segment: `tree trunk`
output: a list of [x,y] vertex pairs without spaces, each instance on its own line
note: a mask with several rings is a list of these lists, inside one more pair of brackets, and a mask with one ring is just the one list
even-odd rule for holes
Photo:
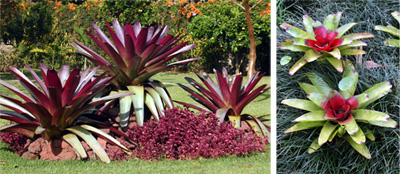
[[248,70],[247,75],[249,79],[255,72],[256,54],[256,45],[255,41],[254,30],[250,14],[251,9],[249,6],[249,0],[244,0],[243,2],[245,9],[245,15],[247,23],[247,26],[249,33],[250,46],[249,59],[247,70]]

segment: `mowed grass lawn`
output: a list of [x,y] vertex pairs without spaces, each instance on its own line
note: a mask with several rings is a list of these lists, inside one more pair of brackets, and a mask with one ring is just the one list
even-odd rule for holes
[[[105,164],[98,160],[78,161],[56,161],[28,160],[20,157],[12,152],[5,143],[0,142],[0,173],[87,173],[85,174],[94,173],[98,174],[103,173],[119,173],[123,172],[128,173],[270,173],[270,150],[269,146],[265,152],[257,153],[242,157],[231,156],[227,157],[212,159],[203,159],[179,161],[170,161],[168,160],[154,161],[130,160],[126,161],[114,161],[109,164]],[[190,77],[200,82],[194,73],[161,73],[152,77],[163,82],[164,82],[173,100],[184,101],[189,103],[198,104],[191,98],[188,93],[175,84],[177,83],[188,84],[184,77]],[[270,91],[268,91],[257,98],[244,109],[243,113],[247,113],[259,117],[270,118]],[[9,73],[0,74],[0,79],[5,80],[21,89],[24,89],[14,77]],[[15,97],[12,92],[0,85],[0,93]],[[270,77],[263,77],[257,86],[264,84],[270,84]],[[0,126],[9,122],[0,119]],[[248,80],[245,76],[243,84]],[[0,110],[5,108],[0,106]],[[210,74],[211,78],[215,75]],[[29,78],[33,78],[27,74]]]

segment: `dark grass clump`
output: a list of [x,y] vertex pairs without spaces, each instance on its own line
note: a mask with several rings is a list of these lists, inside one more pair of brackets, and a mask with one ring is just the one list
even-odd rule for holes
[[26,142],[27,144],[28,137],[25,136],[21,134],[16,133],[4,132],[0,132],[0,141],[7,143],[12,149],[18,152],[24,149]]
[[160,122],[150,122],[144,123],[143,127],[135,126],[128,131],[129,137],[138,145],[133,152],[133,156],[146,160],[171,159],[196,159],[201,157],[206,158],[213,158],[231,155],[246,155],[252,152],[264,151],[266,146],[266,138],[259,137],[251,131],[247,132],[242,129],[235,129],[232,124],[224,123],[218,124],[218,118],[213,114],[204,114],[196,115],[191,111],[175,108],[165,111],[165,116],[160,118]]
[[[342,75],[332,68],[328,63],[316,61],[308,64],[291,77],[288,73],[289,69],[304,53],[278,49],[277,56],[277,141],[277,173],[400,173],[400,159],[399,128],[384,128],[372,125],[368,127],[376,137],[375,141],[368,140],[366,144],[372,157],[369,161],[357,152],[344,139],[336,138],[332,142],[324,144],[321,148],[312,154],[308,154],[307,150],[310,145],[318,136],[321,128],[312,129],[286,134],[282,132],[294,125],[293,120],[304,113],[300,110],[281,104],[281,100],[292,98],[306,99],[306,95],[297,82],[308,82],[305,73],[312,72],[324,78],[326,82],[336,89]],[[399,123],[400,107],[399,103],[400,89],[399,81],[400,77],[400,65],[399,48],[383,46],[384,39],[393,37],[386,33],[374,30],[374,25],[384,25],[388,22],[398,28],[397,21],[389,14],[399,8],[400,1],[326,1],[322,0],[316,1],[287,1],[278,1],[278,26],[284,21],[299,28],[304,29],[301,16],[308,14],[315,20],[323,21],[327,15],[343,11],[339,26],[352,22],[359,23],[347,33],[358,33],[365,32],[372,33],[376,37],[368,39],[361,39],[369,45],[362,48],[367,53],[361,57],[362,63],[356,63],[356,58],[352,56],[342,57],[342,59],[350,59],[355,66],[359,74],[358,85],[355,94],[359,94],[377,83],[388,81],[393,85],[391,92],[377,101],[369,105],[369,109],[388,113],[391,118]],[[291,37],[282,29],[278,27],[277,36],[277,44]],[[280,66],[279,59],[286,55],[291,56],[292,60],[288,65]],[[381,65],[383,67],[370,69],[362,65],[367,61],[372,61]]]

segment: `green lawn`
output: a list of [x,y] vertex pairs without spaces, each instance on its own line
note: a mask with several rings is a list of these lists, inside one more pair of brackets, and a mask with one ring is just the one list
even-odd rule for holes
[[[151,161],[132,160],[126,161],[114,161],[109,164],[105,164],[98,160],[80,161],[55,161],[29,160],[22,158],[15,154],[7,148],[5,143],[0,143],[0,173],[119,173],[123,172],[136,173],[269,173],[270,169],[270,151],[269,146],[265,152],[252,154],[245,157],[237,157],[233,156],[216,159],[187,160],[185,161],[161,161],[157,162]],[[195,104],[196,102],[190,98],[189,94],[174,83],[188,84],[183,77],[188,76],[198,80],[194,73],[185,74],[179,73],[162,73],[152,77],[163,82],[164,82],[173,100],[183,101]],[[256,99],[245,108],[244,112],[256,116],[269,118],[270,114],[270,90],[256,98]],[[10,83],[18,86],[21,90],[23,87],[8,73],[0,75],[1,79],[6,80]],[[12,92],[0,85],[0,93],[3,94],[14,96]],[[263,77],[259,84],[270,84],[270,77]],[[0,120],[0,125],[9,122],[4,120]],[[1,110],[5,107],[0,107]],[[244,83],[247,79],[245,77]]]

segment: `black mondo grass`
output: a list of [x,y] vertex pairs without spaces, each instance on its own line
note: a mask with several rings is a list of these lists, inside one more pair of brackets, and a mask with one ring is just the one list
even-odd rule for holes
[[[278,49],[277,54],[277,149],[277,173],[400,173],[400,159],[399,126],[394,129],[371,126],[367,127],[374,133],[376,140],[365,142],[373,158],[369,160],[360,155],[344,140],[336,138],[310,155],[307,151],[308,147],[318,135],[321,129],[310,129],[284,135],[283,131],[294,125],[292,121],[304,111],[286,106],[280,103],[283,99],[296,98],[306,99],[306,95],[301,89],[298,82],[308,82],[305,73],[310,72],[315,73],[320,76],[333,88],[340,81],[342,74],[333,69],[328,63],[318,62],[305,66],[291,77],[288,73],[289,69],[302,54]],[[364,40],[369,45],[361,48],[367,53],[357,58],[353,56],[346,56],[356,67],[359,77],[356,93],[364,91],[379,82],[388,81],[393,85],[391,92],[377,101],[369,105],[368,108],[386,113],[394,120],[399,122],[400,108],[400,65],[399,48],[384,46],[383,42],[386,38],[391,38],[390,34],[374,30],[374,25],[385,25],[389,23],[398,28],[398,24],[390,13],[397,10],[400,5],[400,1],[325,1],[321,0],[315,1],[283,1],[277,2],[278,6],[277,26],[284,21],[302,29],[302,16],[308,14],[315,20],[323,20],[324,16],[342,11],[343,13],[340,25],[352,22],[358,23],[349,32],[365,32],[372,33],[376,37]],[[290,37],[283,29],[277,28],[277,44]],[[279,60],[284,56],[289,56],[293,59],[286,65],[280,65]],[[372,61],[382,66],[377,68],[368,68],[364,65],[366,61]],[[357,63],[361,59],[363,63]]]

